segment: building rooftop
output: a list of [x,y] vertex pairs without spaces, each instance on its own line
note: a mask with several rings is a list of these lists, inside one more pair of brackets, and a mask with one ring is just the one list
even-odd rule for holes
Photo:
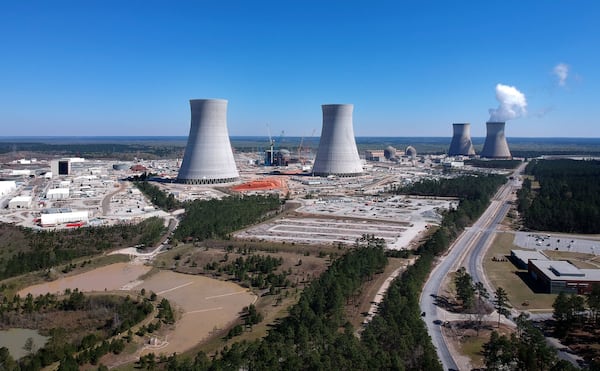
[[567,261],[537,260],[531,260],[530,263],[545,274],[549,278],[552,280],[558,280],[591,281],[600,281],[600,269],[579,269]]
[[548,260],[548,257],[546,256],[540,252],[535,250],[511,250],[511,255],[513,256],[522,262],[526,265],[529,260]]

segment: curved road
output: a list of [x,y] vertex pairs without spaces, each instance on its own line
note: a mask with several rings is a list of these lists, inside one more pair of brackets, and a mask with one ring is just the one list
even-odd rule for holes
[[[501,222],[508,211],[509,207],[508,201],[513,189],[518,183],[514,180],[510,180],[500,188],[494,197],[489,206],[479,219],[471,227],[466,229],[456,240],[450,248],[448,254],[442,257],[440,262],[433,270],[424,286],[420,299],[421,310],[426,313],[424,320],[443,367],[447,370],[459,369],[449,350],[441,331],[441,326],[432,323],[438,318],[438,308],[436,304],[436,298],[445,278],[450,271],[458,269],[458,265],[464,260],[466,255],[469,254],[468,269],[473,277],[474,281],[481,281],[485,283],[483,272],[479,269],[481,260],[486,247],[490,241],[496,226]],[[515,176],[524,169],[526,164],[521,164],[513,174]]]

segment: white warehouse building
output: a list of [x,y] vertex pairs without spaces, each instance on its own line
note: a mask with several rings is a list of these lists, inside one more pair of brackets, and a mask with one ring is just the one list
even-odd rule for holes
[[67,199],[69,196],[69,188],[55,188],[53,189],[49,189],[46,194],[46,198],[50,200],[58,200]]
[[8,205],[9,209],[11,209],[30,208],[32,204],[32,197],[30,196],[16,196],[10,200]]
[[54,226],[58,224],[74,222],[89,222],[89,215],[88,211],[72,211],[69,209],[57,209],[58,212],[44,213],[41,214],[41,225],[44,227]]

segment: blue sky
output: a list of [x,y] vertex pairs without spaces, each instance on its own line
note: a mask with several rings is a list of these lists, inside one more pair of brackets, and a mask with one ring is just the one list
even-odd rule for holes
[[[600,137],[600,2],[594,0],[486,1],[159,1],[60,1],[21,1],[0,2],[0,136],[127,135],[188,135],[189,125],[189,98],[228,98],[228,124],[230,135],[266,135],[268,122],[274,135],[307,136],[321,129],[321,103],[354,103],[354,131],[357,136],[451,136],[452,122],[471,122],[473,136],[484,136],[490,108],[498,108],[495,89],[499,83],[515,87],[527,97],[526,115],[507,123],[506,132],[508,137]],[[562,84],[554,69],[559,63],[567,66]]]

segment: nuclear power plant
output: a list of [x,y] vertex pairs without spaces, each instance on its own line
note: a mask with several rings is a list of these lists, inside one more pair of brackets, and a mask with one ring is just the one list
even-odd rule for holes
[[239,174],[234,159],[227,127],[227,100],[217,99],[195,99],[190,101],[191,117],[190,131],[182,163],[177,178],[178,182],[189,184],[212,184],[233,182],[239,180]]
[[472,143],[470,131],[470,123],[453,123],[453,135],[450,146],[448,152],[448,156],[456,156],[460,155],[467,156],[471,156],[475,155],[475,151]]
[[353,108],[353,104],[329,104],[322,106],[323,119],[321,135],[318,148],[313,167],[313,174],[319,176],[337,175],[338,176],[356,176],[362,174],[363,171],[356,144],[354,135],[352,118]]
[[506,159],[512,157],[509,149],[505,135],[505,122],[486,122],[487,129],[487,133],[483,148],[480,154],[481,157]]

